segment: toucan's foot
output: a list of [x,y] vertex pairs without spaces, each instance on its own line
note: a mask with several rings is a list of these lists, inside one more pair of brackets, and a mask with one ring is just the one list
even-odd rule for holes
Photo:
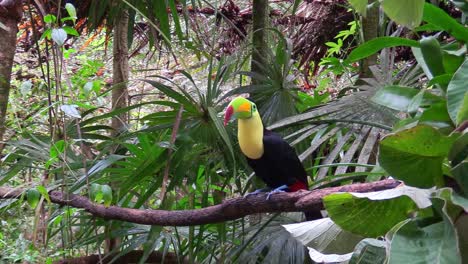
[[268,193],[266,200],[269,200],[271,195],[275,193],[279,193],[284,192],[288,189],[288,186],[287,185],[283,185],[275,189]]
[[269,188],[261,188],[263,189],[258,189],[253,192],[248,193],[244,195],[244,198],[247,198],[248,196],[255,195],[257,194],[266,192],[272,190]]

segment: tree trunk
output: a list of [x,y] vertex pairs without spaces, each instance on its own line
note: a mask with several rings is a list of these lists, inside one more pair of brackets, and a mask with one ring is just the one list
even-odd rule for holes
[[[369,0],[369,4],[373,4],[371,8],[367,10],[367,16],[362,18],[362,29],[364,43],[378,37],[379,15],[379,5],[375,3],[374,4],[375,0]],[[375,52],[374,54],[364,59],[363,60],[360,68],[360,72],[359,77],[362,78],[370,78],[373,76],[371,70],[370,72],[369,66],[375,65],[377,62],[377,55]]]
[[5,130],[5,120],[8,103],[12,68],[16,47],[16,40],[18,29],[18,23],[22,16],[22,5],[21,1],[13,0],[0,0],[0,151],[3,150],[4,143],[2,143]]
[[[251,71],[257,73],[262,74],[262,71],[260,65],[265,65],[267,62],[268,52],[267,36],[265,28],[267,28],[269,16],[269,9],[268,0],[253,0],[252,12],[253,26],[252,25],[253,34],[252,41],[253,45],[253,49],[251,61]],[[251,81],[255,83],[255,80]]]
[[[128,46],[128,29],[129,17],[128,10],[123,10],[114,23],[114,32],[113,55],[113,79],[112,102],[112,109],[114,110],[126,107],[128,106],[128,90],[127,85],[129,73],[128,54],[129,47]],[[128,113],[123,113],[112,117],[112,127],[114,130],[114,136],[126,130],[128,122]]]
[[[252,32],[252,40],[253,48],[251,60],[251,71],[259,74],[263,73],[261,66],[265,65],[268,60],[268,52],[267,36],[265,28],[267,27],[269,18],[269,9],[268,0],[253,0],[252,11]],[[261,220],[261,214],[252,215],[249,219],[251,225],[258,224]],[[257,177],[253,177],[252,187],[249,191],[253,191],[263,184]],[[252,84],[258,84],[258,80],[252,78]]]
[[[128,82],[129,73],[128,50],[129,52],[128,41],[128,33],[129,15],[128,10],[123,9],[115,19],[114,24],[113,61],[113,78],[112,101],[112,110],[115,110],[127,107],[129,103],[127,82]],[[113,117],[112,120],[113,136],[116,136],[127,130],[128,120],[128,113],[125,112]],[[120,240],[116,238],[108,238],[106,241],[106,252],[109,252],[120,246]],[[114,223],[110,222],[106,227],[106,233],[109,234],[115,229]],[[112,181],[111,186],[114,192],[118,189]]]

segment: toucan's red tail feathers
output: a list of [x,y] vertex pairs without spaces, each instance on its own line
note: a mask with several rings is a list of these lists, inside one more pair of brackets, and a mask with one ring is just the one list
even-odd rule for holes
[[308,190],[308,187],[306,183],[300,181],[296,181],[295,183],[289,186],[288,187],[289,191],[291,192],[295,192],[301,190]]

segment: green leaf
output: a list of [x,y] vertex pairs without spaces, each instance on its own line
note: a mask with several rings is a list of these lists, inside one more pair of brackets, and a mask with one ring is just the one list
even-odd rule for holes
[[452,172],[453,176],[460,186],[466,196],[468,196],[468,176],[467,178],[468,172],[468,159],[467,159],[455,166],[452,170]]
[[446,264],[461,263],[459,255],[454,227],[449,223],[441,222],[424,227],[419,227],[415,221],[410,221],[398,230],[394,235],[391,243],[389,261],[390,264],[399,264],[403,263],[407,264],[434,263]]
[[[381,105],[398,111],[407,112],[413,100],[420,91],[414,88],[394,85],[390,85],[379,89],[371,99],[374,102]],[[441,100],[441,98],[432,94],[428,92],[424,92],[423,98],[419,105],[424,105],[433,103],[437,102]]]
[[442,86],[447,87],[449,83],[453,76],[453,73],[448,73],[446,74],[440,75],[433,78],[429,81],[427,85],[430,86],[437,84],[441,85]]
[[441,185],[443,181],[442,176],[442,163],[456,138],[456,135],[450,136],[445,136],[432,127],[424,125],[418,125],[418,126],[391,134],[385,137],[380,143],[379,163],[389,174],[403,181],[409,185],[419,187],[430,187],[436,185]]
[[433,24],[443,29],[458,40],[465,42],[468,42],[468,29],[459,23],[453,18],[443,10],[434,5],[429,3],[425,3],[423,17],[423,21]]
[[449,153],[448,157],[451,162],[452,166],[454,166],[458,164],[464,160],[468,158],[468,133],[465,133],[459,137],[454,143]]
[[103,204],[107,207],[111,205],[112,201],[112,188],[108,185],[101,185],[101,189],[100,190],[102,193],[102,198]]
[[354,248],[363,237],[359,235],[356,235],[342,229],[329,218],[324,218],[322,219],[294,224],[283,225],[284,228],[295,238],[308,247],[310,256],[316,263],[328,263],[345,261],[349,259]]
[[35,189],[28,189],[26,193],[26,198],[29,205],[32,209],[35,209],[37,206],[39,202],[40,198],[40,193]]
[[448,111],[451,118],[454,123],[458,125],[464,121],[464,120],[468,120],[468,91],[467,87],[468,73],[468,58],[465,61],[455,73],[447,88],[447,101]]
[[419,25],[421,22],[423,14],[423,8],[425,1],[423,0],[413,0],[409,1],[393,0],[383,0],[381,4],[384,11],[387,16],[391,19],[400,24],[412,29]]
[[414,96],[407,107],[407,112],[413,115],[418,111],[422,103],[425,91],[425,89],[421,89],[417,94],[418,95]]
[[168,3],[171,11],[172,17],[172,21],[174,22],[175,30],[179,39],[179,40],[183,40],[184,38],[181,27],[180,22],[179,16],[175,2],[175,0],[169,0]]
[[169,21],[169,17],[167,12],[166,1],[156,0],[157,1],[152,1],[155,6],[154,5],[154,10],[157,20],[158,20],[161,31],[167,38],[170,41],[171,38]]
[[440,222],[411,220],[407,222],[395,231],[391,240],[390,249],[389,263],[407,263],[411,264],[428,263],[461,263],[461,259],[456,231],[452,218],[455,218],[459,211],[453,207],[452,189],[446,188],[437,192],[432,200],[434,212],[442,216],[442,221]]
[[425,63],[433,76],[441,75],[445,73],[443,62],[442,50],[438,41],[433,35],[428,37],[423,37],[420,41],[420,47],[423,57]]
[[416,47],[412,47],[411,49],[414,56],[419,65],[422,69],[429,80],[430,80],[434,77],[425,62],[421,49]]
[[44,17],[44,22],[47,23],[52,24],[50,23],[55,23],[57,19],[56,16],[52,15],[53,14],[49,14]]
[[345,61],[347,63],[351,63],[365,58],[372,55],[380,50],[384,48],[396,47],[397,46],[402,46],[419,47],[420,45],[418,41],[404,38],[392,37],[380,37],[371,40],[360,45],[351,52]]
[[381,264],[385,263],[386,257],[386,244],[384,241],[375,239],[364,239],[358,243],[348,264]]
[[211,118],[219,134],[228,148],[230,153],[233,160],[234,161],[235,159],[234,150],[230,139],[225,128],[222,123],[219,119],[217,115],[217,111],[212,107],[208,107],[208,111]]
[[72,18],[73,22],[75,22],[77,18],[77,13],[75,8],[71,3],[67,3],[65,6],[65,8],[67,11],[70,18]]
[[101,192],[101,196],[102,194],[101,189],[101,185],[96,183],[92,183],[94,184],[91,184],[89,192],[91,200],[94,202],[98,202],[100,201],[99,197],[98,197]]
[[178,92],[174,89],[173,88],[156,81],[150,80],[143,80],[146,82],[150,84],[162,92],[169,97],[173,99],[184,106],[184,109],[190,112],[197,112],[197,110],[193,103],[193,102],[192,98],[190,98]]
[[371,99],[372,101],[386,107],[396,110],[406,112],[413,98],[418,94],[418,90],[409,87],[395,86],[387,86],[378,90],[375,95]]
[[51,201],[47,190],[44,186],[40,185],[36,187],[37,191],[46,199],[49,204],[51,203]]
[[366,13],[367,9],[368,0],[350,0],[348,1],[354,9],[364,17],[366,17]]
[[419,118],[420,124],[425,124],[438,128],[453,126],[449,114],[448,114],[446,105],[445,101],[444,101],[432,104],[429,108],[424,111]]
[[58,158],[60,154],[61,154],[64,152],[65,148],[65,141],[63,140],[58,140],[51,146],[50,151],[50,158],[53,159]]
[[64,42],[65,43],[67,36],[67,34],[65,30],[61,28],[57,28],[59,29],[52,29],[52,31],[51,36],[54,42],[59,46],[63,46]]
[[75,36],[79,36],[79,34],[77,30],[75,28],[67,26],[64,26],[62,29],[69,35]]
[[456,220],[455,225],[457,230],[457,234],[459,238],[459,243],[462,260],[462,263],[468,263],[468,214],[464,213],[466,214],[461,214],[459,218]]
[[443,64],[445,71],[445,72],[454,74],[464,62],[465,58],[464,54],[461,56],[456,55],[452,54],[449,53],[444,50],[443,55]]
[[[430,191],[405,186],[402,187],[384,191],[360,194],[356,193],[337,193],[325,196],[323,200],[326,209],[331,219],[342,228],[347,231],[367,237],[375,237],[382,236],[398,223],[408,218],[409,214],[418,207],[426,207],[430,205],[428,198]],[[416,199],[416,202],[410,198]]]

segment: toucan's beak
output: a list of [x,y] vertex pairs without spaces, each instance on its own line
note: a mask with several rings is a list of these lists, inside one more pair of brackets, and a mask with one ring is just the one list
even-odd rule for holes
[[224,126],[226,126],[231,119],[232,116],[234,112],[234,110],[233,106],[229,105],[226,110],[224,120]]

